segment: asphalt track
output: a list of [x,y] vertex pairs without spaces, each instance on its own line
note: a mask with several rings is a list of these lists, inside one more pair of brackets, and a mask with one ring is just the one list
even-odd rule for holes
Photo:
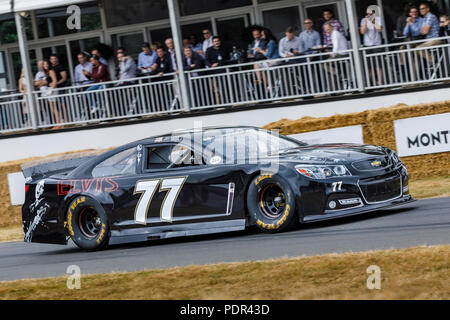
[[68,265],[79,265],[83,274],[106,273],[117,271],[132,271],[190,265],[257,260],[285,257],[395,248],[404,248],[422,245],[450,244],[450,198],[418,201],[399,208],[381,211],[362,216],[305,225],[291,232],[279,234],[263,234],[255,230],[225,234],[153,241],[144,243],[114,246],[105,251],[90,253],[81,251],[71,243],[67,246],[36,244],[28,244],[20,242],[0,243],[0,281],[65,275]]

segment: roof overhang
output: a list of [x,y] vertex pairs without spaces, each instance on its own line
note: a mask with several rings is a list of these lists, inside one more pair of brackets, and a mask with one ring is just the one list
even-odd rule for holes
[[63,6],[68,6],[74,4],[91,1],[93,0],[0,0],[0,14],[15,12],[27,11],[41,9],[56,7]]

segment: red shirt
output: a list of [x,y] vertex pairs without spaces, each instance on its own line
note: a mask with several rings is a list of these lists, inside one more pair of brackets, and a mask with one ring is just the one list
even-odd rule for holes
[[105,82],[110,81],[110,77],[108,67],[105,65],[101,63],[100,63],[98,67],[94,66],[92,68],[91,74],[90,78],[92,79],[94,83]]

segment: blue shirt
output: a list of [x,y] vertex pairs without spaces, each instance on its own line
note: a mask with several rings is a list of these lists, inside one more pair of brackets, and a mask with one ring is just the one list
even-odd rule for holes
[[75,85],[80,85],[89,84],[93,82],[93,81],[89,79],[84,75],[83,70],[87,71],[87,72],[91,73],[92,69],[92,64],[89,62],[87,62],[83,65],[79,64],[75,67],[74,74]]
[[267,50],[265,54],[265,56],[269,59],[275,59],[279,58],[279,52],[278,47],[275,41],[271,39],[267,45]]
[[150,67],[154,65],[157,59],[157,53],[152,51],[148,54],[145,54],[145,52],[141,52],[139,55],[138,60],[138,68],[146,68]]
[[438,38],[439,36],[440,27],[438,18],[433,14],[430,11],[424,18],[422,27],[427,25],[430,26],[431,26],[431,28],[429,32],[426,36],[425,38],[428,39],[434,38]]
[[403,31],[403,35],[407,37],[410,37],[414,39],[415,39],[421,36],[420,32],[423,24],[423,20],[424,20],[422,17],[418,17],[413,23],[409,25],[407,24],[405,27]]
[[[321,44],[321,38],[319,32],[312,30],[309,32],[305,30],[306,31],[301,32],[299,36],[301,41],[303,50],[306,51],[311,51],[310,49],[316,46],[320,46]],[[313,51],[311,52],[315,52],[317,51]]]

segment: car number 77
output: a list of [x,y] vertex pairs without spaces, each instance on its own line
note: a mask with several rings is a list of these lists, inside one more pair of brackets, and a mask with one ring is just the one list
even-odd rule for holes
[[174,178],[169,178],[137,181],[133,195],[142,194],[135,209],[135,223],[146,225],[147,221],[148,212],[151,202],[159,185],[159,192],[168,191],[163,201],[160,211],[160,219],[164,222],[172,222],[173,218],[173,209],[182,187],[188,177],[178,177]]

